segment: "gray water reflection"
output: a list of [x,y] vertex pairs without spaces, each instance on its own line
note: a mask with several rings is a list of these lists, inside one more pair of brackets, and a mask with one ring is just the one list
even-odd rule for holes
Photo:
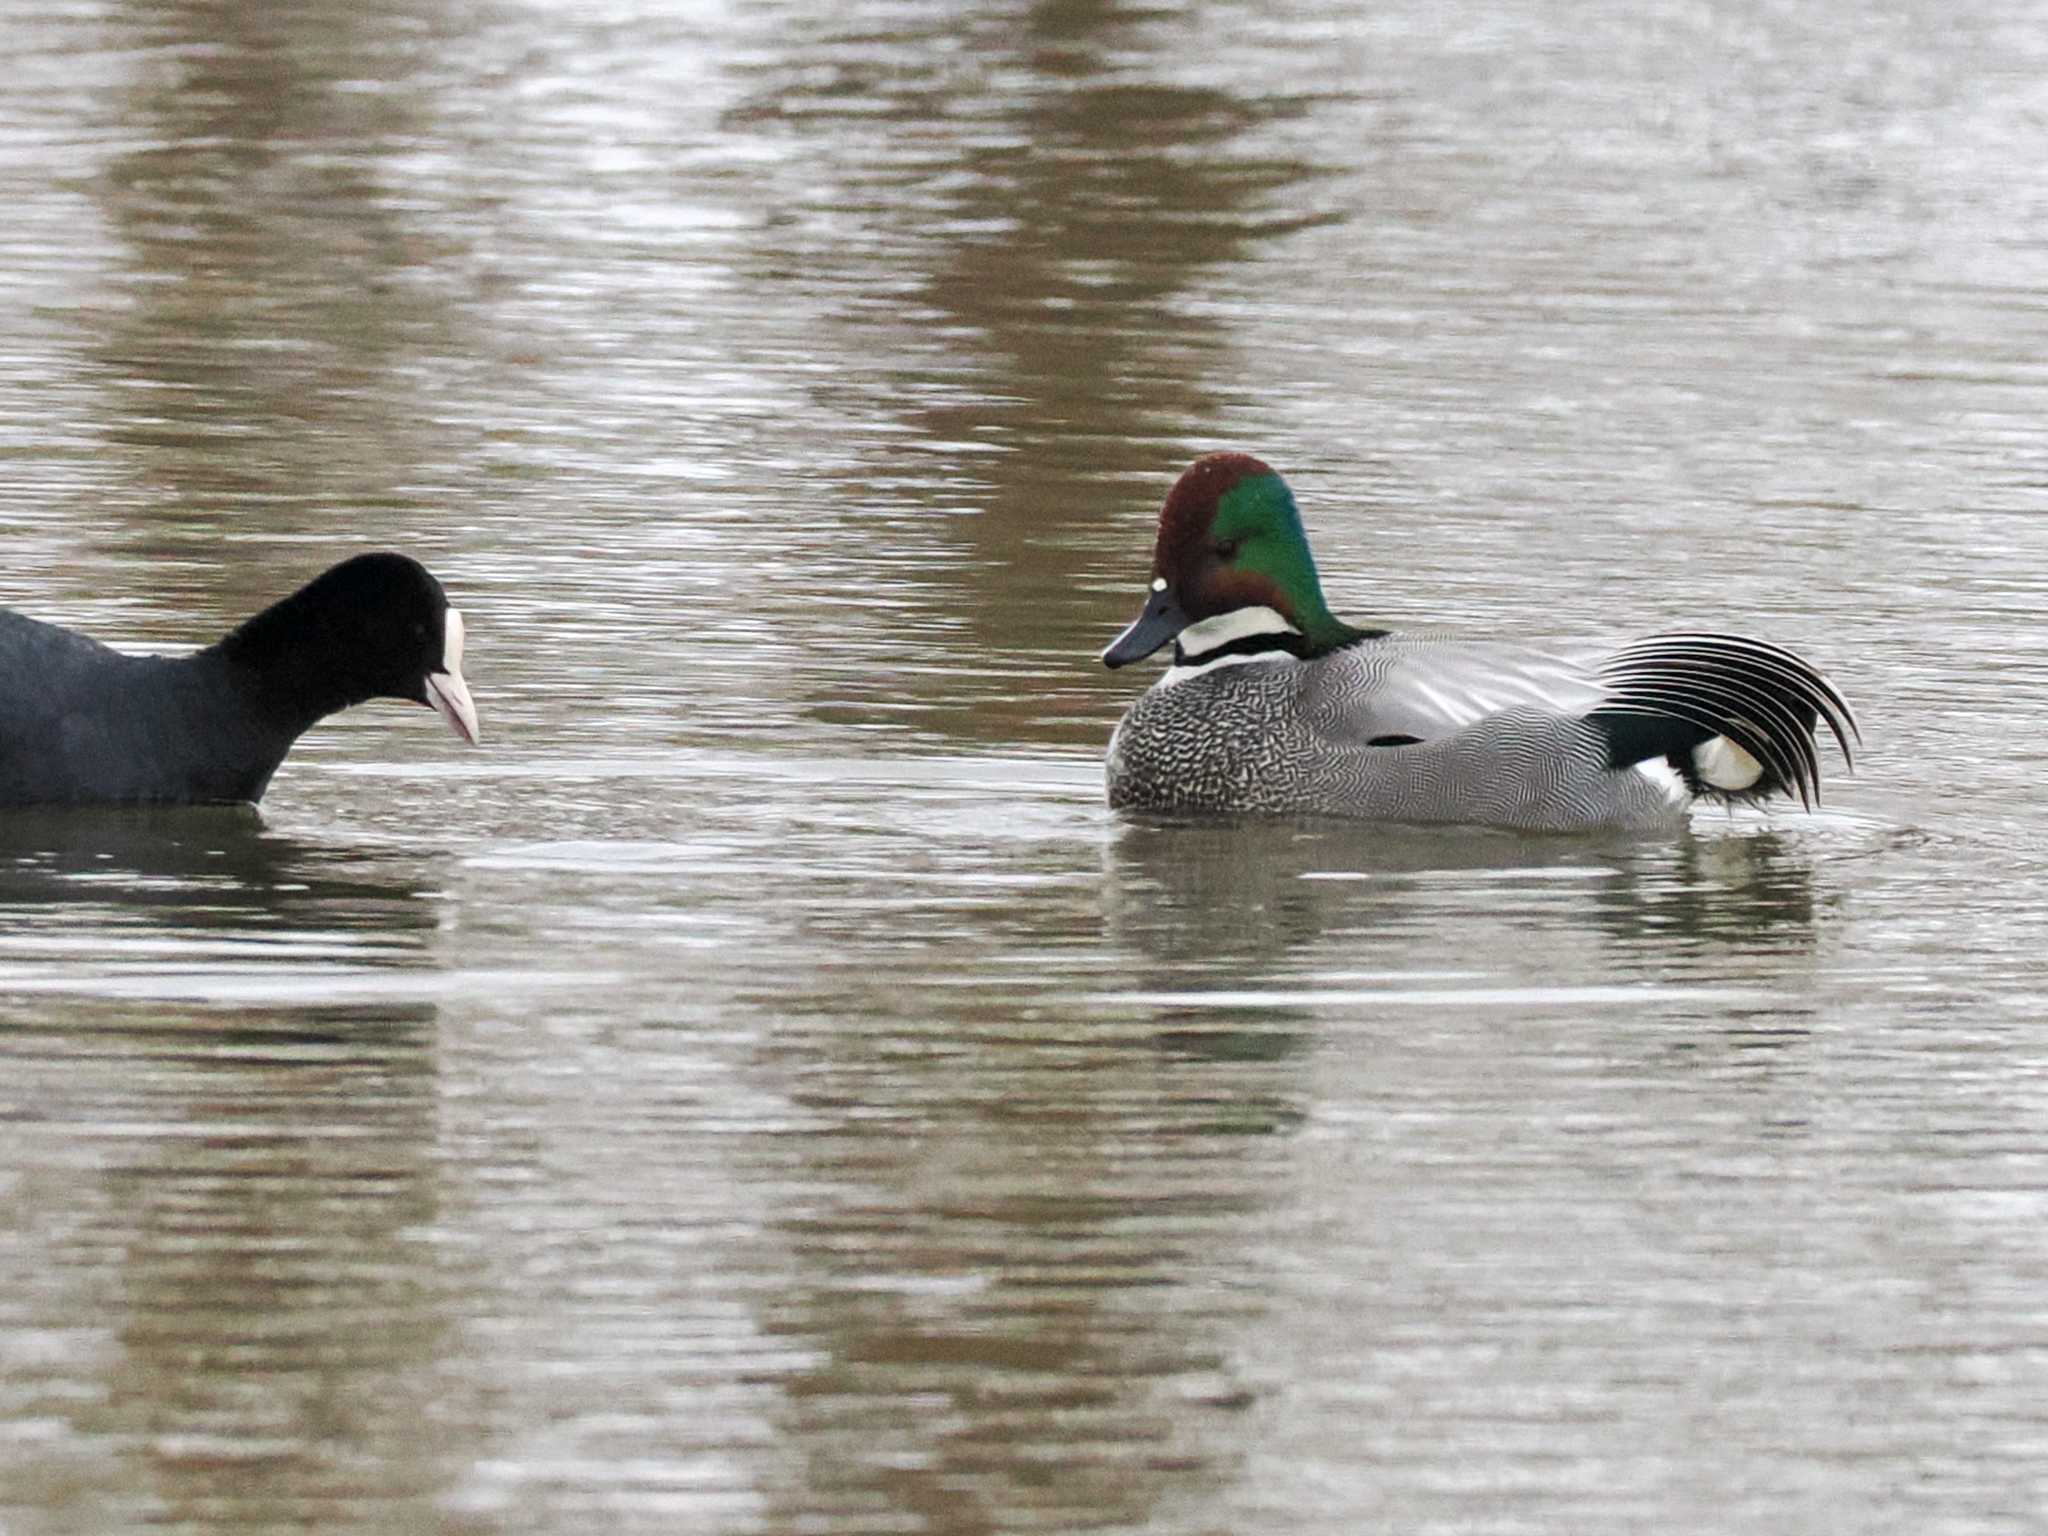
[[[1254,1294],[1217,1299],[1202,1278],[1243,1251],[1255,1227],[1264,1157],[1244,1154],[1245,1121],[1224,1122],[1216,1104],[1247,1096],[1228,1064],[1211,1085],[1182,1070],[1169,1085],[1148,1053],[1035,1065],[1021,1058],[1044,1045],[994,1040],[965,1062],[949,1051],[929,1068],[898,1067],[905,1097],[812,1095],[805,1102],[824,1115],[855,1117],[841,1131],[806,1138],[804,1212],[777,1224],[799,1261],[797,1274],[763,1310],[764,1324],[816,1360],[784,1382],[779,1434],[798,1449],[799,1482],[771,1504],[771,1525],[888,1528],[910,1521],[947,1531],[1129,1528],[1234,1476],[1228,1425],[1246,1403],[1226,1360],[1230,1323],[1260,1306]],[[917,1135],[874,1135],[861,1122],[921,1126]]]
[[[1141,535],[1103,510],[1133,487],[1144,497],[1190,453],[1189,423],[1227,432],[1229,413],[1204,364],[1222,345],[1218,321],[1176,302],[1200,274],[1317,219],[1291,209],[1284,194],[1314,178],[1316,168],[1268,129],[1307,113],[1307,96],[1162,80],[1146,65],[1169,46],[1154,12],[1117,5],[1059,3],[994,9],[969,21],[940,9],[881,44],[855,20],[842,29],[807,29],[777,54],[729,122],[772,143],[787,143],[866,216],[866,241],[889,251],[888,303],[863,302],[850,316],[857,330],[883,332],[878,387],[905,402],[883,442],[930,465],[929,475],[864,455],[853,493],[893,502],[912,485],[917,501],[863,533],[901,538],[884,565],[890,596],[874,618],[981,661],[989,685],[963,693],[939,667],[850,689],[835,677],[821,716],[837,723],[908,710],[922,729],[977,741],[1031,727],[1040,738],[1095,745],[1101,727],[1078,680],[1042,681],[1099,644],[1100,598],[1074,575],[1083,551],[1142,568]],[[795,280],[871,285],[869,250],[826,242],[792,209],[789,242],[760,253]]]
[[104,1311],[112,1326],[102,1399],[74,1417],[67,1454],[87,1453],[117,1496],[153,1521],[250,1528],[315,1519],[347,1524],[435,1491],[425,1377],[444,1348],[439,1258],[418,1233],[435,1216],[432,1008],[383,1007],[302,1012],[282,1040],[272,1018],[214,1020],[202,1033],[173,1018],[125,1017],[121,1035],[155,1040],[142,1051],[119,1045],[106,1056],[149,1086],[92,1125],[119,1127],[102,1157],[88,1235],[114,1236],[123,1257]]
[[245,985],[261,996],[298,989],[310,1001],[323,1001],[365,979],[379,989],[404,984],[393,976],[426,965],[436,917],[429,902],[432,858],[381,857],[292,838],[269,830],[253,807],[152,812],[26,811],[9,816],[0,828],[0,976],[17,992],[54,991],[106,996],[226,998]]
[[[1643,966],[1762,954],[1793,956],[1810,951],[1815,941],[1814,833],[1787,835],[1751,823],[1738,830],[1703,829],[1674,843],[1622,838],[1531,838],[1480,829],[1449,831],[1317,821],[1134,820],[1117,830],[1106,871],[1111,931],[1154,954],[1161,980],[1218,974],[1253,980],[1262,968],[1285,969],[1317,949],[1363,954],[1390,941],[1411,959],[1437,944],[1449,963],[1476,924],[1549,919],[1603,945],[1598,959],[1579,954],[1567,962],[1604,975],[1629,975]],[[1831,830],[1839,854],[1883,836],[1882,829],[1841,823]]]
[[[489,746],[461,755],[407,710],[364,708],[306,738],[256,816],[8,818],[0,838],[0,1520],[12,1531],[1759,1531],[2009,1532],[2041,1523],[2045,1151],[2040,571],[2048,150],[2036,105],[2048,27],[2005,6],[1866,14],[1629,6],[1032,3],[692,5],[28,4],[9,12],[0,271],[17,297],[0,338],[0,599],[130,645],[197,645],[360,541],[424,552],[467,612]],[[1319,825],[1126,823],[1102,808],[1099,751],[1135,683],[1092,662],[1129,607],[1167,478],[1194,450],[1251,447],[1292,472],[1340,609],[1531,638],[1735,623],[1815,652],[1856,700],[1872,750],[1820,817],[1720,818],[1648,844]]]
[[438,1355],[441,1258],[418,1235],[435,1216],[435,1008],[394,993],[359,1007],[321,1000],[416,962],[435,922],[416,871],[267,832],[253,811],[11,816],[0,837],[0,987],[6,998],[0,1119],[14,1177],[5,1195],[10,1448],[5,1509],[56,1529],[155,1526],[265,1529],[311,1519],[348,1526],[431,1494],[423,1375]]
[[[393,7],[184,3],[132,7],[119,25],[132,47],[161,62],[120,105],[130,148],[109,160],[94,187],[124,251],[102,301],[110,314],[94,371],[107,397],[94,416],[137,479],[117,496],[128,517],[104,530],[123,554],[173,574],[172,594],[248,612],[304,578],[305,555],[284,541],[333,538],[370,507],[412,509],[425,500],[418,470],[430,432],[414,382],[467,346],[436,271],[460,259],[445,233],[419,227],[408,213],[402,166],[430,112],[433,59],[452,41]],[[185,577],[191,561],[214,553],[224,532],[241,535],[246,558]]]

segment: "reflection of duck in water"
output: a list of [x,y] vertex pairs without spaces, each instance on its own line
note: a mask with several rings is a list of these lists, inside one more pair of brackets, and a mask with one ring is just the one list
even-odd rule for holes
[[1407,1004],[1466,992],[1664,984],[1684,971],[1687,954],[1801,953],[1813,946],[1815,905],[1813,851],[1801,835],[1760,827],[1648,841],[1622,831],[1566,840],[1485,828],[1423,828],[1331,818],[1131,818],[1106,846],[1105,919],[1110,938],[1134,953],[1131,1000],[1149,1005],[1170,1034],[1230,1032],[1246,1036],[1299,1035],[1332,1005]]
[[1160,810],[1306,812],[1412,822],[1468,822],[1553,830],[1675,827],[1698,795],[1748,801],[1794,792],[1808,805],[1818,793],[1817,727],[1824,722],[1847,758],[1855,721],[1839,692],[1807,662],[1775,646],[1725,634],[1664,634],[1586,657],[1350,626],[1329,613],[1292,495],[1277,473],[1242,453],[1201,458],[1176,484],[1161,513],[1150,596],[1142,614],[1103,654],[1117,668],[1173,643],[1175,665],[1126,715],[1109,745],[1109,799],[1119,807]]
[[1768,828],[1745,828],[1725,834],[1707,832],[1682,838],[1673,845],[1638,846],[1620,861],[1619,878],[1598,887],[1600,923],[1617,940],[1649,943],[1668,959],[1676,941],[1722,951],[1751,947],[1803,951],[1812,946],[1816,905],[1814,853],[1797,834]]
[[1118,828],[1106,849],[1105,913],[1111,938],[1141,955],[1131,996],[1152,1010],[1158,1044],[1176,1053],[1216,1059],[1275,1059],[1307,1050],[1331,993],[1441,985],[1477,976],[1470,953],[1444,937],[1461,905],[1498,916],[1505,890],[1518,878],[1548,892],[1564,881],[1591,883],[1614,876],[1606,841],[1559,843],[1488,829],[1423,829],[1328,818],[1134,818]]
[[1594,884],[1618,878],[1617,863],[1642,844],[1619,836],[1566,842],[1487,828],[1429,829],[1336,818],[1200,817],[1134,818],[1119,827],[1108,848],[1108,902],[1112,928],[1182,975],[1194,956],[1204,963],[1267,964],[1335,929],[1357,932],[1412,918],[1420,890],[1433,910],[1462,902],[1498,911],[1498,891],[1518,884]]

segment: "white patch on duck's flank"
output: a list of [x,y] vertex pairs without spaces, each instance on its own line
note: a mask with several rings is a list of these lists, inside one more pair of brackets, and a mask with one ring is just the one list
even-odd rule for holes
[[1728,737],[1715,736],[1692,750],[1693,763],[1702,781],[1719,790],[1737,792],[1752,788],[1762,779],[1765,770],[1759,760]]
[[424,681],[428,702],[463,740],[472,745],[480,742],[480,729],[476,709],[461,669],[465,640],[464,624],[458,611],[450,607],[446,613],[444,623],[444,651],[441,669],[428,673]]
[[1683,805],[1690,797],[1690,793],[1679,771],[1665,757],[1654,757],[1634,764],[1633,769],[1664,795],[1672,805]]
[[1163,592],[1167,587],[1168,583],[1164,577],[1156,577],[1151,584],[1150,590],[1155,593]]

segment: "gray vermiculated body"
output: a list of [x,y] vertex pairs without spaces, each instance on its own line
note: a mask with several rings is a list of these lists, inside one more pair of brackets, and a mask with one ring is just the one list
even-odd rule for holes
[[[1685,803],[1632,769],[1610,769],[1601,735],[1579,717],[1600,695],[1586,668],[1539,652],[1398,636],[1365,642],[1311,661],[1261,660],[1222,667],[1148,690],[1124,717],[1110,743],[1107,771],[1111,806],[1169,811],[1323,814],[1393,821],[1479,823],[1536,829],[1663,828],[1681,821]],[[1382,735],[1414,735],[1422,741],[1396,746],[1366,745]]]
[[218,654],[208,651],[175,658],[124,655],[84,636],[0,609],[0,805],[257,801],[291,744],[294,734],[267,726],[247,706],[242,685]]

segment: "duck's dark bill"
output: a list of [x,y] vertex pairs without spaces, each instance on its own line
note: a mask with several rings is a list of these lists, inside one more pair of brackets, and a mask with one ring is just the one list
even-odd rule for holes
[[1175,638],[1190,623],[1171,590],[1162,581],[1156,584],[1142,613],[1101,655],[1105,666],[1114,669],[1144,659]]

